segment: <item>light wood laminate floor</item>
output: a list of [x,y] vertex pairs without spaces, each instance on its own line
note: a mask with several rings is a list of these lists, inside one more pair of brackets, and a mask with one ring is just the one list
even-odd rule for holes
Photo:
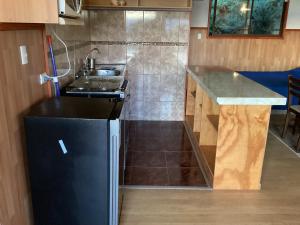
[[257,192],[217,191],[213,192],[200,190],[138,190],[128,189],[126,192],[121,221],[121,225],[222,225],[300,225],[300,159],[290,151],[279,141],[274,136],[270,134],[268,139],[267,150],[263,172],[262,185],[262,191]]

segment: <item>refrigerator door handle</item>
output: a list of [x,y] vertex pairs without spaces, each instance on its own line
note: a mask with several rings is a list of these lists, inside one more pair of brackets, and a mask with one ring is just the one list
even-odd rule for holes
[[68,152],[64,143],[62,139],[58,140],[58,142],[60,146],[63,153],[63,154],[67,154]]
[[111,143],[110,156],[110,205],[110,219],[109,224],[112,225],[118,225],[118,200],[119,178],[119,154],[120,142],[119,140],[120,136],[119,131],[120,133],[120,127],[119,120],[114,120],[110,121],[110,139]]

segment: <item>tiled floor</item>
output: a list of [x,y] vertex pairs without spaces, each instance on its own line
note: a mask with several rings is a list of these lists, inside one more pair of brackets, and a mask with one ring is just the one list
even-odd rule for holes
[[135,121],[131,121],[129,132],[130,139],[127,159],[125,185],[142,185],[165,186],[189,186],[206,187],[206,183],[199,167],[191,145],[182,122],[169,122]]

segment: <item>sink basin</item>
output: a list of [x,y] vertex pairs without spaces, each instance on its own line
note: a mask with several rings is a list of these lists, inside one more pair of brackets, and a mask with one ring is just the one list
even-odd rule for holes
[[92,77],[102,79],[102,78],[107,79],[105,78],[110,79],[110,78],[115,79],[124,77],[124,73],[126,66],[125,64],[96,64],[94,70],[87,70],[84,68],[77,73],[76,75],[76,79],[78,79],[83,76],[84,77]]
[[91,72],[90,76],[120,76],[121,72],[120,70],[112,69],[99,69],[97,70],[96,70],[92,72]]

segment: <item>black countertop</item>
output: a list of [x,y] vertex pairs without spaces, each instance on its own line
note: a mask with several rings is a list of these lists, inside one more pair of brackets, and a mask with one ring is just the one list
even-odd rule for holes
[[70,97],[56,97],[44,101],[41,103],[31,108],[30,112],[25,117],[45,117],[68,118],[94,119],[106,119],[113,120],[119,118],[123,106],[123,102],[105,98]]

